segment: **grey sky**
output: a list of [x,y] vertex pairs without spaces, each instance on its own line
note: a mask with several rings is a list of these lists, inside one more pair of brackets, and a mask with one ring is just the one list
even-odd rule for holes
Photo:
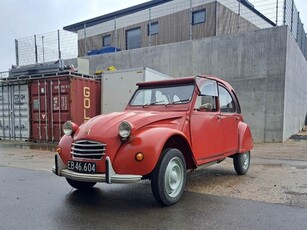
[[[0,0],[0,26],[1,30],[0,43],[0,71],[7,71],[15,61],[15,51],[14,40],[17,39],[32,36],[36,34],[41,34],[55,31],[61,29],[65,26],[96,17],[147,1],[148,0],[63,0]],[[306,25],[307,22],[307,5],[305,0],[294,0],[300,13],[302,20]],[[283,1],[279,0],[281,5]],[[253,0],[258,2],[261,0]]]

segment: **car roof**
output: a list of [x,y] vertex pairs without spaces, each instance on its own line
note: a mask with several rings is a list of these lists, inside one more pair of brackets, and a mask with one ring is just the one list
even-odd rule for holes
[[208,75],[202,74],[203,75],[189,76],[191,77],[174,78],[165,80],[153,81],[143,82],[137,83],[137,86],[142,87],[162,86],[173,84],[180,84],[195,83],[197,78],[204,79],[209,79],[214,80],[226,86],[228,89],[233,90],[232,86],[228,83],[222,79],[217,77],[217,76],[212,75]]

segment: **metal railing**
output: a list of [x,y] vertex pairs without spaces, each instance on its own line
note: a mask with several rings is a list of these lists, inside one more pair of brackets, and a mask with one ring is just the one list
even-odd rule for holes
[[0,79],[6,78],[9,77],[9,72],[7,71],[3,71],[5,72],[0,72]]
[[[111,41],[107,37],[105,42],[110,42],[110,45],[116,48],[126,49],[125,45],[127,38],[127,27],[144,22],[151,25],[159,18],[178,12],[188,12],[187,18],[189,27],[180,33],[186,40],[193,39],[196,32],[193,30],[192,19],[193,10],[202,5],[213,3],[225,6],[224,7],[216,7],[215,32],[211,36],[242,32],[243,31],[267,28],[282,25],[288,25],[303,54],[307,59],[307,40],[303,22],[301,21],[300,14],[293,0],[197,0],[173,0],[151,8],[142,10],[122,17],[117,17],[96,25],[89,26],[85,23],[83,29],[78,30],[78,34],[62,30],[19,39],[15,40],[16,54],[16,64],[20,66],[24,65],[54,61],[61,59],[67,59],[74,58],[85,55],[90,51],[103,48],[103,39],[102,35],[106,33],[112,34]],[[155,45],[156,34],[146,33],[146,42],[141,45],[141,47]],[[219,23],[220,18],[225,16],[225,7],[228,9],[229,20],[225,20],[224,24]],[[135,36],[139,31],[130,31],[129,36]],[[148,26],[145,30],[152,30],[151,26]],[[139,45],[131,44],[133,48]],[[137,38],[135,41],[140,42]]]
[[76,58],[77,56],[78,45],[77,44],[77,35],[74,33],[62,30],[51,32],[45,34],[35,35],[34,36],[17,39],[15,41],[16,65],[19,66],[34,64],[49,62],[53,62],[58,60]]

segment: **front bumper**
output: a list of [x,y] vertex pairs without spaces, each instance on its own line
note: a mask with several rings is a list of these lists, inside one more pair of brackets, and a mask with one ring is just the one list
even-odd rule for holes
[[71,170],[68,170],[67,167],[62,161],[59,155],[57,153],[55,156],[55,164],[52,170],[53,173],[59,176],[78,181],[89,182],[103,182],[111,184],[112,183],[137,183],[141,181],[142,177],[141,175],[116,174],[112,166],[111,161],[109,157],[106,157],[106,173],[102,174],[88,174],[75,172]]

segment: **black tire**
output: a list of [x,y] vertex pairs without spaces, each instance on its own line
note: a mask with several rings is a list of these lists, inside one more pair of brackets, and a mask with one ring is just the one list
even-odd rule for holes
[[170,148],[164,150],[161,155],[159,160],[152,174],[151,181],[151,186],[153,194],[157,202],[165,206],[169,206],[174,204],[179,201],[183,193],[185,187],[187,170],[186,169],[186,163],[183,155],[178,149]]
[[81,191],[85,191],[91,189],[94,185],[95,187],[96,182],[85,182],[77,181],[70,179],[66,178],[66,179],[70,186],[72,186],[72,187]]
[[247,152],[243,153],[239,153],[235,154],[233,158],[233,162],[235,170],[238,175],[245,175],[247,172],[249,168],[250,164],[250,158],[251,160],[250,152]]

